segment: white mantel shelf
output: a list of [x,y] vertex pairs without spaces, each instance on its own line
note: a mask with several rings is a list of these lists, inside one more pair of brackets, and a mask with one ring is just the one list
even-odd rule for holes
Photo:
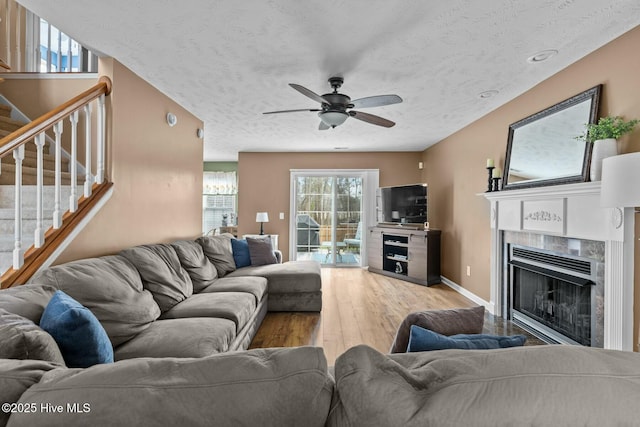
[[503,306],[504,231],[526,232],[580,239],[596,240],[605,242],[605,304],[604,347],[610,349],[633,350],[633,264],[634,214],[632,208],[600,208],[600,182],[581,183],[481,193],[491,204],[491,299],[489,309],[495,314],[504,315]]

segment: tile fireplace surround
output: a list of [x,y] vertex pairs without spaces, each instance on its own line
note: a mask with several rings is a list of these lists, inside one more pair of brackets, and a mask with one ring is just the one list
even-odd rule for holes
[[600,182],[582,183],[483,193],[484,197],[490,201],[491,241],[491,299],[488,309],[494,314],[506,317],[505,287],[509,285],[505,276],[506,254],[505,243],[511,243],[516,232],[527,236],[538,235],[604,242],[604,348],[631,351],[633,346],[633,308],[634,212],[633,208],[600,208]]

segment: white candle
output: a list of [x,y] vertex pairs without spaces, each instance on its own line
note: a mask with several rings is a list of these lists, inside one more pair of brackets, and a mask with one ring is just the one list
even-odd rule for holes
[[494,159],[492,158],[488,158],[486,162],[486,166],[487,168],[494,167]]
[[501,169],[499,168],[494,168],[492,172],[492,177],[495,178],[500,178],[501,176]]

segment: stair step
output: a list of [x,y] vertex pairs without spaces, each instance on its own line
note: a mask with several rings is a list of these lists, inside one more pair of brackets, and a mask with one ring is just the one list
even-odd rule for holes
[[[14,208],[15,188],[13,185],[0,185],[0,209],[9,209],[13,212]],[[37,201],[37,186],[33,185],[24,185],[22,188],[22,205],[23,209],[35,209]],[[55,196],[55,186],[43,186],[43,207],[46,209],[54,206]],[[67,209],[71,189],[69,185],[63,185],[61,188],[61,203],[63,208]],[[78,195],[82,194],[83,188],[77,187]],[[13,214],[9,217],[13,219]]]
[[1,274],[8,270],[12,265],[13,260],[12,253],[13,252],[0,252],[0,274]]
[[[3,163],[0,176],[0,185],[7,185],[15,183],[15,164],[8,163],[6,164]],[[23,166],[22,171],[22,181],[23,185],[36,185],[37,181],[36,168]],[[43,181],[44,185],[55,185],[55,171],[43,170]],[[68,172],[61,172],[61,182],[63,185],[71,183],[71,174]],[[82,184],[85,178],[82,176],[78,175],[77,183]]]
[[26,124],[26,123],[14,120],[8,117],[0,116],[0,129],[7,131],[12,132],[20,128]]
[[[33,213],[34,218],[30,219],[23,218],[22,223],[22,235],[31,237],[34,233],[37,226],[37,221],[35,218],[35,209]],[[15,232],[15,223],[13,219],[0,219],[0,235],[8,235],[13,236]],[[43,220],[42,224],[44,230],[46,230],[53,225],[52,212],[50,211],[43,213]]]
[[[5,253],[11,254],[14,249],[15,243],[13,235],[0,235],[0,254]],[[22,249],[25,250],[34,243],[34,239],[32,235],[30,236],[23,236],[22,243]],[[8,268],[1,264],[0,265],[0,271],[4,272]],[[9,267],[11,265],[12,257],[9,263]]]
[[[37,152],[35,151],[25,150],[25,157],[23,161],[23,166],[30,167],[34,168],[37,167]],[[55,156],[43,153],[43,166],[45,170],[55,171]],[[8,155],[3,157],[1,161],[3,165],[6,164],[15,164],[15,161],[12,155]],[[67,158],[61,157],[61,171],[68,171],[69,166],[69,161]]]
[[0,116],[6,117],[10,117],[12,109],[11,107],[3,104],[0,104]]

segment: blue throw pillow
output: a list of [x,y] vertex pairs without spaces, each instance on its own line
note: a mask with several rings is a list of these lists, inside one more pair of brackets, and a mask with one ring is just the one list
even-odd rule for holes
[[67,366],[73,368],[83,368],[102,363],[112,363],[114,359],[113,348],[106,332],[98,320],[91,311],[62,291],[58,290],[54,294],[45,309],[40,321],[40,327],[51,335],[58,345]]
[[410,352],[451,349],[493,349],[520,346],[524,345],[527,337],[523,335],[501,336],[482,334],[461,334],[448,337],[420,327],[412,324],[410,331],[410,336],[407,351]]
[[245,239],[231,239],[233,257],[237,268],[247,267],[251,265],[251,261],[248,243]]

